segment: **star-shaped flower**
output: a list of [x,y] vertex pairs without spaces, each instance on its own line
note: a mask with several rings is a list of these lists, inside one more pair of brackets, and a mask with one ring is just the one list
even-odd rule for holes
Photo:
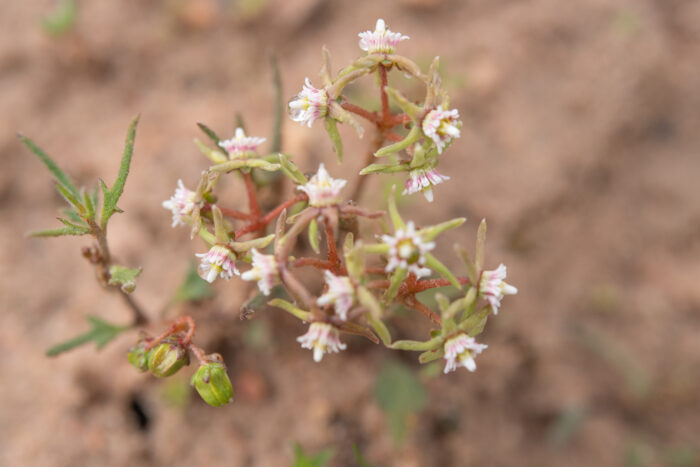
[[341,201],[340,194],[340,190],[346,185],[347,181],[342,179],[333,179],[327,172],[323,163],[321,163],[317,173],[304,185],[296,187],[297,189],[306,193],[309,198],[309,205],[315,207],[325,207],[339,204]]
[[409,179],[406,180],[403,194],[411,194],[419,192],[423,192],[424,196],[429,202],[433,202],[433,196],[432,187],[450,179],[450,177],[441,174],[434,168],[430,169],[420,169],[412,170],[409,174]]
[[321,322],[312,322],[308,331],[303,335],[297,338],[297,342],[301,343],[301,347],[313,350],[313,358],[316,363],[322,360],[324,353],[337,353],[341,350],[345,350],[347,345],[340,341],[339,334],[339,330],[334,326],[330,324]]
[[378,19],[374,31],[367,31],[357,34],[360,38],[359,43],[359,47],[371,54],[376,53],[392,54],[396,52],[396,47],[400,41],[408,39],[410,37],[387,29],[383,19]]
[[257,281],[258,288],[266,296],[270,294],[271,289],[278,280],[279,276],[277,263],[273,255],[266,255],[259,252],[254,247],[251,251],[253,260],[251,269],[241,274],[241,279],[248,281]]
[[199,269],[200,276],[211,284],[218,276],[227,280],[231,278],[234,274],[239,275],[239,271],[236,269],[235,262],[236,257],[230,249],[223,245],[213,245],[208,252],[201,254],[196,254],[197,257],[201,258]]
[[457,109],[449,110],[443,110],[441,105],[429,112],[424,118],[422,122],[422,127],[423,133],[435,143],[439,154],[443,152],[445,146],[453,140],[460,137],[460,129],[462,124],[459,120],[459,113]]
[[444,345],[444,358],[446,362],[444,373],[456,370],[460,365],[472,372],[476,370],[476,365],[474,357],[482,352],[489,346],[477,343],[475,339],[463,333],[458,334],[458,335],[447,340]]
[[162,203],[163,207],[172,211],[173,220],[172,227],[175,227],[179,225],[186,225],[184,220],[189,218],[195,206],[196,193],[184,187],[182,180],[178,180],[178,187],[172,197]]
[[425,242],[416,231],[414,223],[410,221],[406,224],[405,229],[401,228],[397,229],[394,236],[384,235],[381,238],[383,242],[389,246],[389,260],[386,266],[386,272],[390,272],[398,268],[405,269],[410,273],[414,273],[418,278],[425,276],[429,276],[431,272],[428,268],[424,267],[426,260],[425,254],[436,247],[434,242]]
[[291,119],[302,124],[306,123],[310,129],[314,121],[324,118],[328,112],[328,95],[324,89],[317,89],[312,85],[307,77],[301,92],[296,95],[288,104],[288,112]]
[[479,285],[479,295],[486,299],[489,303],[494,314],[497,314],[502,298],[506,295],[517,294],[517,288],[508,284],[503,280],[506,278],[506,265],[500,264],[496,270],[488,271],[483,271]]
[[226,150],[230,158],[243,158],[255,156],[257,147],[265,141],[265,138],[246,136],[244,130],[240,127],[236,129],[234,138],[220,141],[219,146]]

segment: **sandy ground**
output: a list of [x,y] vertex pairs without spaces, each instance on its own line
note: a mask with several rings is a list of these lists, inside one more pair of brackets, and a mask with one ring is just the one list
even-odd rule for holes
[[[268,0],[256,12],[240,3],[213,0],[82,2],[76,30],[64,38],[50,38],[38,24],[55,2],[36,0],[0,5],[0,285],[0,374],[0,465],[186,465],[289,466],[295,441],[311,453],[332,446],[336,453],[331,465],[353,466],[352,445],[356,444],[371,463],[382,466],[479,466],[700,465],[700,285],[700,154],[700,1],[408,0],[397,2]],[[464,121],[463,136],[449,151],[439,167],[454,180],[438,188],[434,206],[417,199],[405,208],[418,223],[428,224],[453,216],[468,216],[467,224],[444,238],[437,252],[450,264],[452,242],[472,245],[480,218],[489,220],[488,267],[507,263],[510,281],[520,289],[481,337],[490,347],[479,359],[479,371],[425,379],[430,404],[411,423],[408,441],[396,446],[373,396],[374,380],[383,363],[393,356],[416,368],[415,355],[397,355],[357,339],[348,339],[350,351],[316,365],[294,340],[304,327],[275,309],[257,313],[251,321],[239,321],[238,308],[250,289],[240,283],[218,284],[215,300],[174,310],[193,314],[200,324],[199,339],[227,355],[238,402],[218,411],[205,406],[194,398],[174,408],[165,393],[180,386],[137,374],[123,359],[135,335],[123,335],[97,355],[89,346],[51,360],[42,354],[47,347],[85,328],[84,317],[91,313],[119,323],[130,317],[117,296],[103,294],[79,253],[83,239],[26,239],[25,231],[52,226],[62,204],[42,166],[17,142],[17,130],[31,136],[81,183],[114,179],[127,125],[133,115],[142,114],[132,172],[109,237],[114,251],[124,262],[145,268],[134,296],[155,315],[179,283],[190,259],[204,247],[170,226],[169,213],[160,207],[180,178],[192,186],[207,163],[190,141],[199,134],[194,122],[203,121],[223,132],[234,129],[236,111],[243,113],[251,134],[267,134],[272,123],[269,52],[279,56],[285,97],[295,95],[306,76],[316,80],[322,43],[328,45],[336,68],[358,56],[356,33],[372,27],[379,16],[393,29],[412,36],[400,50],[425,65],[436,54],[443,58],[447,86]],[[308,171],[324,159],[333,174],[359,169],[365,145],[346,131],[347,163],[337,166],[321,124],[309,129],[285,121],[285,147]],[[398,334],[417,337],[428,328],[421,317],[402,316],[393,323]],[[250,343],[251,328],[263,331],[264,350]],[[234,207],[241,192],[229,190]]]

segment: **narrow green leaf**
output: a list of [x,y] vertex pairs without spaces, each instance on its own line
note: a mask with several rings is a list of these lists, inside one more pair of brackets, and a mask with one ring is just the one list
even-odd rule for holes
[[393,185],[390,192],[388,200],[388,209],[391,220],[395,230],[402,229],[406,228],[405,224],[398,212],[396,201],[396,185]]
[[485,249],[486,236],[487,230],[487,225],[485,219],[482,219],[478,229],[477,235],[475,261],[475,266],[478,272],[483,270],[484,263]]
[[99,351],[102,348],[120,333],[130,328],[129,327],[117,326],[109,323],[95,316],[88,316],[87,318],[92,328],[87,332],[62,343],[55,345],[46,351],[46,356],[55,356],[90,342],[94,341]]
[[92,220],[96,219],[95,218],[95,208],[96,204],[92,201],[94,201],[90,193],[83,190],[81,192],[86,212],[86,217]]
[[290,178],[298,184],[300,185],[304,185],[307,183],[307,179],[294,163],[291,160],[288,156],[284,154],[280,154],[279,157],[280,163],[282,167],[282,171]]
[[110,275],[109,284],[120,286],[121,290],[127,293],[133,292],[136,286],[136,278],[141,274],[142,270],[141,268],[129,268],[119,265],[111,265],[109,271]]
[[476,266],[470,257],[467,251],[460,245],[455,245],[455,250],[462,261],[465,265],[467,270],[467,274],[472,284],[476,284],[478,280],[478,274]]
[[399,163],[395,163],[383,164],[375,163],[367,166],[362,169],[359,173],[361,175],[365,175],[373,173],[395,173],[408,171],[408,167],[404,164]]
[[379,254],[381,255],[388,254],[390,247],[389,245],[382,243],[378,243],[380,244],[375,244],[363,245],[363,249],[365,253],[372,254]]
[[282,309],[288,312],[303,321],[309,322],[311,318],[311,313],[303,310],[297,307],[291,303],[285,300],[278,298],[269,301],[268,305],[277,307]]
[[376,319],[371,313],[367,313],[365,316],[369,324],[379,337],[384,345],[387,347],[391,347],[391,336],[389,330],[381,319]]
[[207,146],[195,137],[194,142],[202,154],[203,154],[216,164],[223,164],[229,160],[227,156],[223,151],[216,149],[212,149]]
[[387,146],[383,147],[373,154],[376,157],[382,157],[399,152],[399,151],[403,150],[420,139],[422,133],[420,128],[418,125],[414,125],[413,127],[407,135],[403,140]]
[[106,186],[102,182],[104,198],[100,223],[101,229],[105,229],[108,221],[115,212],[122,212],[117,206],[117,203],[122,194],[129,171],[133,153],[135,134],[139,119],[138,115],[132,120],[127,133],[124,150],[117,179],[111,189],[105,191]]
[[211,129],[206,125],[202,123],[197,123],[197,125],[200,129],[202,131],[211,139],[214,144],[218,147],[219,143],[221,140],[217,134]]
[[84,226],[88,226],[85,222],[75,210],[71,208],[67,208],[62,210],[63,214],[72,222],[79,225]]
[[216,205],[212,205],[211,209],[214,225],[216,241],[219,243],[228,243],[230,239],[226,225],[221,211]]
[[427,341],[402,340],[396,341],[390,346],[392,349],[414,351],[423,351],[432,350],[437,348],[441,345],[443,340],[441,336],[436,336]]
[[384,88],[387,94],[406,114],[410,116],[412,120],[417,121],[419,117],[423,112],[423,109],[406,98],[402,93],[395,89],[388,86]]
[[191,262],[184,279],[182,283],[174,294],[173,300],[177,302],[196,302],[213,296],[214,292],[210,284],[205,280],[200,277],[197,270],[197,266],[195,262]]
[[338,131],[337,126],[336,120],[332,118],[325,118],[325,127],[333,146],[339,161],[342,161],[343,153],[343,147],[342,140]]
[[431,241],[439,235],[447,230],[455,228],[461,226],[466,220],[466,218],[455,218],[436,225],[424,228],[420,230],[420,234],[423,239],[427,242]]
[[429,268],[435,271],[439,274],[445,278],[450,281],[453,286],[461,290],[462,287],[458,280],[447,267],[443,264],[435,257],[430,253],[425,253],[425,257],[426,261],[425,265]]
[[51,229],[35,231],[28,233],[28,236],[35,237],[53,237],[71,235],[77,235],[75,236],[84,235],[90,233],[90,229],[85,227],[73,226],[67,226],[62,228]]
[[392,275],[390,279],[390,286],[386,291],[384,295],[383,300],[387,303],[391,302],[395,298],[401,284],[407,275],[407,270],[404,268],[397,268]]
[[309,223],[308,232],[308,237],[309,243],[312,249],[316,254],[320,254],[320,247],[319,243],[320,241],[320,237],[318,228],[318,224],[315,219],[311,219],[313,220]]
[[86,212],[86,208],[80,199],[80,196],[76,196],[64,185],[59,182],[56,183],[56,188],[59,192],[70,205],[77,210],[78,214]]
[[57,166],[53,160],[30,139],[20,134],[18,137],[28,148],[31,151],[38,157],[53,174],[58,182],[67,188],[75,197],[79,197],[79,192],[68,176]]

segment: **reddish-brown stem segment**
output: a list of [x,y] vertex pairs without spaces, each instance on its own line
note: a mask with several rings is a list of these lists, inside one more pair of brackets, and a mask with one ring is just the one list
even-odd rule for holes
[[186,333],[179,341],[181,345],[185,346],[189,345],[194,334],[196,327],[194,320],[189,316],[184,316],[177,318],[169,328],[161,334],[151,340],[149,344],[144,349],[149,350],[166,338],[176,333],[187,329]]
[[423,314],[436,324],[441,326],[441,318],[434,312],[431,309],[415,298],[415,296],[410,296],[403,302],[406,304],[414,308]]
[[190,343],[187,344],[187,347],[192,354],[194,354],[200,365],[204,365],[208,363],[209,363],[209,361],[206,357],[204,350],[190,342]]
[[253,220],[254,218],[253,214],[248,214],[240,211],[224,207],[222,207],[217,205],[224,216],[240,220]]
[[382,110],[382,126],[390,125],[391,116],[388,96],[385,89],[388,85],[387,71],[386,67],[380,64],[379,68],[380,82],[380,90]]
[[251,176],[250,173],[242,172],[242,176],[244,180],[249,200],[249,207],[252,215],[256,219],[260,217],[260,211],[257,199],[256,188]]
[[[452,282],[443,278],[438,279],[425,279],[419,280],[409,286],[406,282],[401,285],[398,292],[398,296],[404,296],[421,292],[429,289],[449,286]],[[371,288],[387,289],[391,281],[384,279],[371,281],[366,285]],[[461,285],[467,285],[471,283],[468,278],[457,278]],[[378,274],[383,273],[379,271]]]
[[371,112],[361,107],[354,104],[347,102],[341,103],[341,107],[349,112],[353,113],[362,117],[378,125],[382,121],[378,114],[375,112]]
[[337,249],[333,228],[330,222],[325,218],[324,223],[328,249],[328,261],[331,265],[332,272],[338,275],[340,267],[340,260]]
[[302,193],[297,195],[293,198],[282,203],[258,220],[240,229],[235,232],[235,238],[237,239],[243,235],[259,230],[265,227],[281,213],[285,209],[297,203],[309,199],[306,194]]

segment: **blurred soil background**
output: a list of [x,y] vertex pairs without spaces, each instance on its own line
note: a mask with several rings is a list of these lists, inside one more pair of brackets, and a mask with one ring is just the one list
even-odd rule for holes
[[[500,0],[304,1],[262,0],[78,1],[75,24],[63,29],[41,23],[61,2],[35,0],[0,4],[0,308],[3,314],[0,329],[0,466],[167,465],[291,466],[295,442],[311,455],[331,448],[333,466],[358,466],[353,446],[374,466],[700,466],[700,2],[689,0]],[[102,292],[80,252],[87,239],[26,239],[24,232],[54,226],[62,204],[43,165],[18,142],[16,131],[30,136],[82,185],[114,180],[129,119],[141,114],[131,175],[109,234],[113,252],[126,264],[144,266],[135,296],[155,319],[178,287],[201,242],[189,240],[187,228],[173,229],[161,202],[171,196],[179,177],[192,188],[208,163],[192,143],[200,120],[225,135],[233,135],[236,111],[243,114],[250,135],[270,136],[273,102],[269,54],[278,55],[285,99],[294,96],[307,76],[317,85],[323,43],[331,50],[334,72],[360,54],[356,33],[373,28],[377,17],[411,38],[399,50],[426,68],[435,54],[442,57],[445,83],[464,122],[462,137],[442,156],[440,169],[453,180],[437,188],[434,205],[417,196],[403,202],[403,213],[424,225],[463,215],[469,222],[442,238],[437,256],[456,268],[452,242],[472,248],[479,219],[488,219],[487,266],[508,265],[508,281],[518,287],[480,338],[490,347],[477,361],[479,370],[442,375],[440,365],[419,369],[416,353],[388,351],[358,338],[347,337],[348,350],[316,364],[295,340],[305,327],[279,310],[264,309],[241,321],[240,304],[252,293],[249,284],[216,282],[216,296],[200,303],[172,306],[169,314],[190,313],[199,321],[197,339],[207,350],[224,352],[236,392],[236,403],[219,410],[207,407],[187,387],[189,371],[165,381],[135,372],[124,359],[136,333],[125,333],[96,355],[92,344],[50,360],[44,349],[87,329],[86,315],[95,314],[113,322],[127,323],[129,315],[119,297]],[[284,149],[308,172],[324,160],[332,175],[353,179],[369,143],[343,128],[347,162],[338,166],[322,124],[309,129],[284,118]],[[378,376],[407,367],[427,393],[423,408],[404,417],[402,442],[374,395]],[[424,338],[430,326],[421,315],[401,312],[391,323],[395,338]],[[242,207],[245,199],[238,183],[224,188],[230,207]],[[387,178],[368,185],[372,194],[386,189]],[[381,197],[369,194],[360,203],[377,208]],[[359,86],[355,96],[366,101],[373,96]],[[411,84],[392,74],[399,88]]]

